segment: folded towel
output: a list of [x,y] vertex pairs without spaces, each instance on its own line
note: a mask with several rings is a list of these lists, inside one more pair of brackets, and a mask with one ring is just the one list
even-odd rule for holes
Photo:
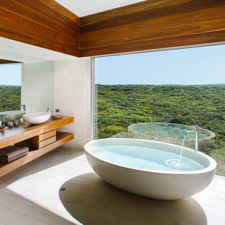
[[28,154],[30,152],[28,151],[24,152],[23,152],[19,154],[9,158],[5,156],[0,156],[0,163],[7,163],[17,159],[23,156]]
[[29,151],[29,148],[27,147],[10,146],[0,149],[0,157],[2,157],[11,158],[15,156],[23,153]]
[[54,115],[52,117],[53,120],[61,119],[62,117],[62,115],[58,114]]

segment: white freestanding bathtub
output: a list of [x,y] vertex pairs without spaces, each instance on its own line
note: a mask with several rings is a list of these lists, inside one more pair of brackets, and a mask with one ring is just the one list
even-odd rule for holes
[[103,179],[110,184],[123,190],[143,196],[163,200],[173,200],[185,198],[201,191],[209,185],[215,175],[216,165],[217,165],[214,159],[202,153],[187,148],[183,148],[183,152],[181,160],[183,165],[179,168],[167,164],[168,161],[179,158],[181,147],[176,145],[148,140],[116,138],[112,138],[110,139],[101,139],[89,142],[84,146],[87,159],[94,171]]

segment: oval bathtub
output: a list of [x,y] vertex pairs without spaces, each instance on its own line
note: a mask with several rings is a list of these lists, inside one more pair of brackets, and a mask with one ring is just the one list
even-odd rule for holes
[[200,152],[196,152],[192,149],[184,148],[179,168],[167,162],[174,159],[179,159],[179,155],[181,150],[181,146],[165,143],[147,140],[118,138],[113,138],[109,139],[102,139],[91,141],[84,146],[87,159],[94,171],[103,179],[110,184],[116,187],[132,193],[147,197],[164,200],[173,200],[185,198],[199,192],[208,186],[214,177],[216,168],[216,163],[214,159]]

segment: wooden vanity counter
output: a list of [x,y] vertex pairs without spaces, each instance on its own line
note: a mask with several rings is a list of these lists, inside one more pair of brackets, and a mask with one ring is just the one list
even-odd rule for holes
[[0,177],[16,169],[37,158],[51,151],[74,138],[74,133],[60,132],[56,130],[56,129],[74,122],[74,117],[68,117],[64,116],[62,119],[54,120],[50,120],[42,124],[38,125],[32,125],[28,123],[24,123],[17,127],[5,130],[0,132],[0,149],[12,145],[24,146],[28,146],[32,151],[29,152],[29,154],[9,163],[0,163]]

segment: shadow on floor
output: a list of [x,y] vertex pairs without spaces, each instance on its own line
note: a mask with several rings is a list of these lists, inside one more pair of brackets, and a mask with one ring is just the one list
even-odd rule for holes
[[[72,216],[83,224],[88,223],[102,225],[129,225],[159,225],[163,224],[174,225],[184,224],[205,225],[207,224],[207,219],[204,211],[200,205],[191,197],[175,201],[166,201],[150,199],[132,194],[113,187],[105,182],[94,173],[86,173],[88,174],[81,175],[69,180],[62,185],[59,191],[59,195],[62,202],[67,210]],[[69,201],[71,203],[69,207],[65,203]]]

